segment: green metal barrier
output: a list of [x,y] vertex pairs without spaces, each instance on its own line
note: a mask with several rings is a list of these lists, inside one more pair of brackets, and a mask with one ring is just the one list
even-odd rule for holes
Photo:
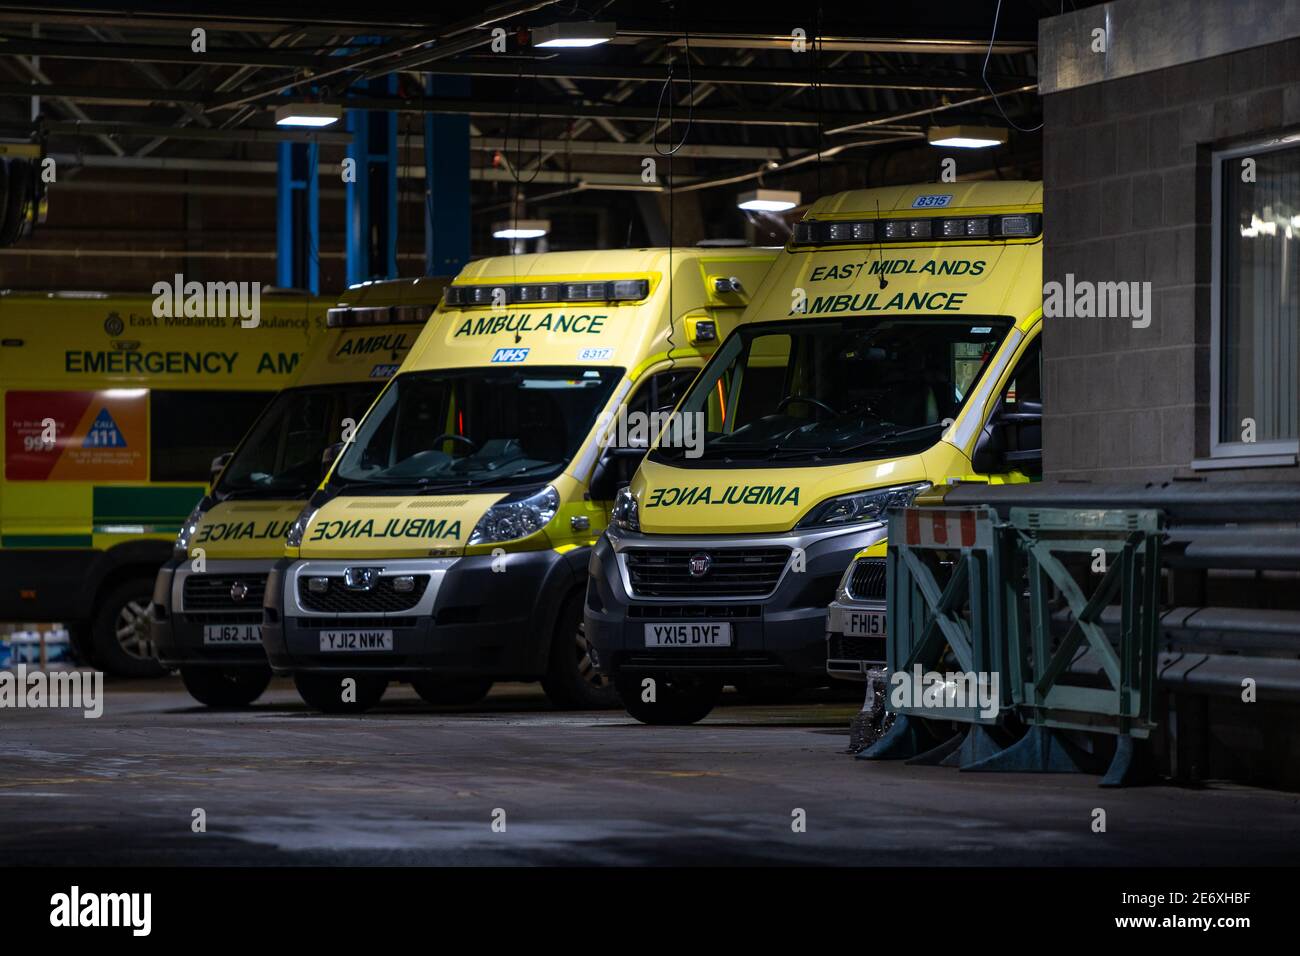
[[[953,509],[898,509],[890,512],[887,557],[887,613],[888,709],[900,715],[887,735],[860,755],[865,759],[904,757],[915,763],[968,764],[998,751],[1005,745],[996,730],[1011,703],[1010,686],[1002,677],[1005,661],[1004,623],[1016,616],[1008,613],[1007,602],[1016,600],[1006,586],[1004,539],[998,532],[997,514],[987,507]],[[943,739],[932,730],[930,722],[956,721],[968,725],[960,734]]]
[[[1007,522],[983,506],[971,508],[911,508],[892,511],[889,518],[887,656],[891,687],[887,707],[900,715],[883,739],[858,755],[864,759],[908,758],[911,762],[940,763],[971,771],[1070,771],[1102,769],[1083,732],[1115,735],[1118,741],[1102,785],[1133,783],[1144,770],[1134,741],[1150,734],[1159,612],[1161,513],[1151,510],[1011,509]],[[917,667],[952,678],[953,672],[984,678],[997,705],[978,709],[932,694],[928,700],[914,700]],[[1118,646],[1112,645],[1099,623],[1102,611],[1117,599],[1122,618]],[[1052,631],[1053,600],[1069,606],[1073,623],[1059,641]],[[962,731],[940,742],[933,731],[936,722],[964,724]],[[892,693],[910,679],[914,693]],[[1012,737],[1019,724],[1029,728],[1018,740]],[[942,586],[935,568],[948,570]],[[1092,667],[1078,667],[1085,654]]]

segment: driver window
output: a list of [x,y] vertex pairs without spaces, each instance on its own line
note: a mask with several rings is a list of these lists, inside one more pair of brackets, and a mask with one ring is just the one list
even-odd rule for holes
[[1011,380],[1004,390],[1001,398],[1004,405],[1015,406],[1028,402],[1042,404],[1041,375],[1041,347],[1039,341],[1035,341],[1026,350],[1017,364]]
[[[656,373],[647,380],[642,382],[626,404],[626,411],[629,416],[638,413],[648,416],[672,412],[676,407],[699,372],[698,366],[680,366]],[[658,436],[651,436],[651,441]]]
[[[778,406],[787,392],[787,382],[799,377],[798,362],[793,360],[793,338],[787,334],[757,336],[748,346],[748,361],[740,365],[738,372],[732,377],[726,426],[723,430],[730,432],[776,412]],[[793,403],[787,412],[801,416],[811,414],[806,405]]]

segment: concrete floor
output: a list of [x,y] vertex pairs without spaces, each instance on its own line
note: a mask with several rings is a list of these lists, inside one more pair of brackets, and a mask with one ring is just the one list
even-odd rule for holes
[[[433,712],[405,686],[392,686],[382,708],[363,717],[324,717],[307,712],[289,684],[278,681],[254,709],[214,714],[194,704],[176,681],[109,684],[103,718],[88,721],[75,711],[0,710],[0,864],[686,864],[697,863],[1089,865],[1294,863],[1300,850],[1300,796],[1228,786],[1191,790],[1160,786],[1120,791],[1098,789],[1096,777],[962,774],[954,770],[857,761],[844,754],[853,703],[820,700],[783,707],[727,706],[693,728],[649,728],[618,713],[559,713],[530,685],[501,685],[482,706]],[[193,809],[206,810],[207,833],[191,832]],[[791,832],[792,810],[806,810],[807,832]],[[1107,833],[1092,832],[1093,809],[1107,813]],[[506,832],[492,832],[492,814],[498,807],[506,811]]]

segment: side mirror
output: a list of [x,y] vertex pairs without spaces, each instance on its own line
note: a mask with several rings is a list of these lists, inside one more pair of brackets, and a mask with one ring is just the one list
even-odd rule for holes
[[221,473],[233,457],[233,450],[219,455],[213,458],[210,464],[209,486],[214,486]]
[[1032,476],[1042,476],[1041,402],[1024,401],[1011,406],[1001,405],[990,418],[977,442],[972,458],[973,470],[979,474],[992,474],[1016,470]]
[[323,479],[338,457],[344,449],[347,443],[340,441],[327,446],[322,453],[321,462],[321,470],[320,477]]
[[648,449],[636,447],[616,447],[610,446],[604,450],[593,472],[589,487],[589,495],[592,500],[601,501],[612,501],[620,488],[628,484]]

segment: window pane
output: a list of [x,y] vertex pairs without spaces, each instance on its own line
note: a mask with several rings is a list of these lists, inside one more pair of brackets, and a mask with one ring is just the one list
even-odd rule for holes
[[1254,420],[1256,441],[1288,440],[1297,438],[1297,368],[1300,364],[1300,292],[1296,285],[1300,264],[1300,148],[1258,153],[1255,182],[1242,182],[1240,159],[1226,159],[1222,168],[1224,187],[1222,251],[1220,442],[1241,443],[1244,419]]
[[152,481],[179,481],[208,482],[212,458],[233,450],[275,393],[265,391],[245,392],[154,391],[150,395],[150,468]]

